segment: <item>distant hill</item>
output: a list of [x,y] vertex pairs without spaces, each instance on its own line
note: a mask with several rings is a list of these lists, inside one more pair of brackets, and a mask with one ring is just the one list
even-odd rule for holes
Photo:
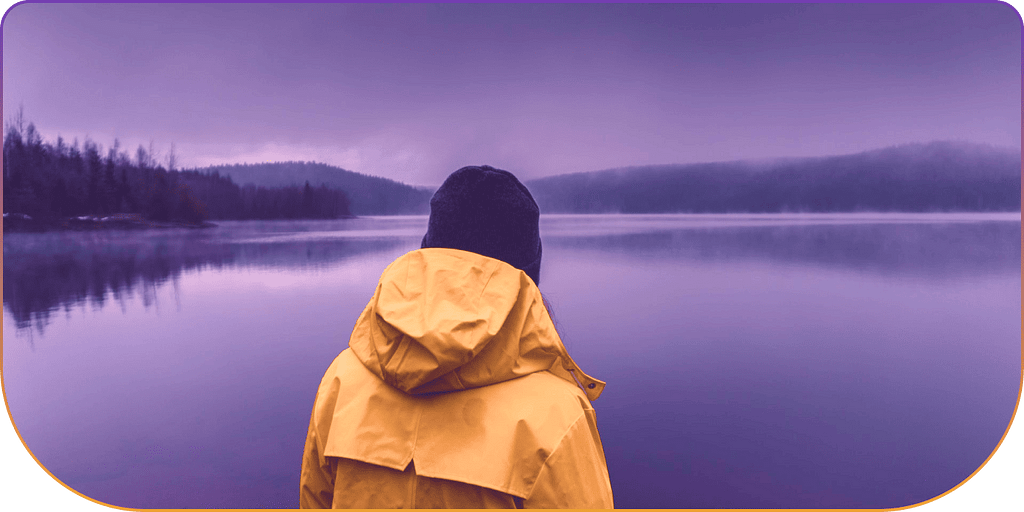
[[202,173],[216,172],[222,175],[229,175],[235,183],[260,185],[268,187],[279,187],[293,185],[303,185],[307,181],[315,187],[321,184],[344,190],[349,198],[349,209],[355,215],[429,214],[429,200],[432,194],[431,190],[415,187],[389,179],[361,174],[325,164],[310,162],[282,162],[276,163],[223,165],[194,169]]
[[1021,204],[1021,150],[958,142],[933,142],[926,144],[909,144],[854,154],[828,157],[631,167],[561,175],[527,181],[527,185],[544,213],[796,212],[880,211],[1019,211]]

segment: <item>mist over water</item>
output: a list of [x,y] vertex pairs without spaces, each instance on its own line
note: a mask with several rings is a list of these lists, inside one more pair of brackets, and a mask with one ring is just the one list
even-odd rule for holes
[[[939,495],[969,476],[991,453],[1010,420],[1018,389],[1020,353],[1020,214],[1007,214],[653,215],[571,215],[542,217],[544,253],[541,290],[551,303],[557,327],[574,358],[588,373],[609,383],[595,405],[618,508],[757,507],[900,507]],[[341,349],[388,262],[420,245],[425,216],[294,222],[226,222],[216,229],[133,232],[10,234],[4,237],[4,384],[15,425],[34,454],[54,475],[86,496],[124,507],[293,507],[297,504],[299,463],[314,394],[323,372]]]

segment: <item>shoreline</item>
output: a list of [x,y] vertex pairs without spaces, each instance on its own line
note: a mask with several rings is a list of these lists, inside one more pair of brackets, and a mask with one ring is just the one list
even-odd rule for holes
[[[815,223],[831,220],[863,221],[923,221],[951,216],[964,215],[982,220],[1008,220],[1008,216],[1021,216],[1021,211],[836,211],[832,212],[712,212],[697,213],[685,212],[641,213],[543,213],[540,218],[604,217],[695,220],[725,220],[761,222],[802,220],[806,222]],[[154,229],[205,229],[219,227],[219,224],[207,221],[196,223],[169,221],[165,222],[149,220],[137,214],[115,214],[108,216],[53,217],[35,218],[19,213],[5,213],[3,217],[3,232],[16,233],[34,233],[64,231],[88,231],[121,230],[136,231]],[[419,215],[343,216],[333,219],[220,219],[226,221],[267,221],[337,220],[382,217],[427,217],[426,213]]]
[[[37,218],[18,213],[4,213],[3,218],[3,233],[35,233],[65,231],[89,231],[122,230],[137,231],[155,229],[205,229],[218,227],[219,224],[207,221],[196,223],[173,221],[157,221],[146,219],[137,214],[115,214],[108,216],[51,217]],[[260,221],[287,220],[328,220],[355,219],[360,217],[353,215],[349,215],[331,219],[244,219]]]
[[207,222],[193,223],[170,221],[164,222],[145,219],[140,216],[117,215],[105,216],[91,216],[48,218],[34,218],[27,215],[14,213],[5,213],[3,217],[3,232],[33,232],[119,230],[172,229],[176,228],[193,229],[203,229],[217,227],[217,224]]

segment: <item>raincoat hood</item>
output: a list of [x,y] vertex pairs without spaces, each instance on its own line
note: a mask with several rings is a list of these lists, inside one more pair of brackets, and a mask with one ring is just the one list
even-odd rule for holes
[[420,395],[470,389],[507,381],[537,372],[548,371],[580,387],[590,400],[597,399],[606,384],[584,374],[568,355],[556,331],[536,285],[524,272],[502,261],[474,253],[452,249],[428,248],[410,252],[394,261],[382,274],[374,295],[358,320],[350,340],[350,348],[366,368],[392,387],[411,395]]
[[523,506],[527,508],[611,508],[614,502],[592,401],[600,394],[605,384],[582,373],[566,352],[534,282],[524,272],[500,260],[454,249],[426,248],[407,253],[386,268],[372,298],[357,321],[347,348],[336,357],[321,381],[311,417],[303,462],[300,505],[314,507],[395,508],[478,508]]

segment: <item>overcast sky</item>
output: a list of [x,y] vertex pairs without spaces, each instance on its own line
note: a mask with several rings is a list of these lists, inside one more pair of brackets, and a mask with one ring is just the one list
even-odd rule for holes
[[1018,148],[1021,140],[1021,34],[1018,13],[1006,4],[698,5],[452,5],[22,4],[12,9],[3,22],[3,115],[7,121],[19,105],[47,139],[89,137],[106,147],[116,138],[131,148],[151,140],[164,156],[172,141],[184,166],[245,162],[312,160],[419,185],[438,185],[448,173],[463,165],[488,164],[511,170],[522,178],[623,166],[847,153],[909,142],[954,139]]

